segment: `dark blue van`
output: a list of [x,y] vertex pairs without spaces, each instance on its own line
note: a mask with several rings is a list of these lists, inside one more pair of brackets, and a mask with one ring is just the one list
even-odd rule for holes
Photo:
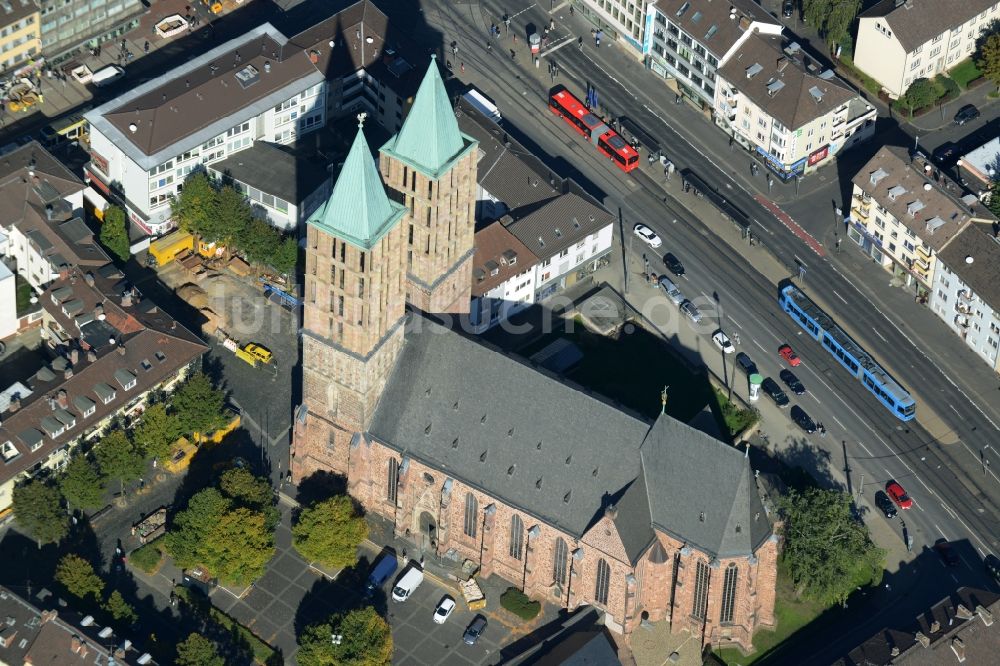
[[397,569],[398,565],[395,554],[387,551],[375,566],[369,576],[365,591],[365,596],[369,597],[389,579]]

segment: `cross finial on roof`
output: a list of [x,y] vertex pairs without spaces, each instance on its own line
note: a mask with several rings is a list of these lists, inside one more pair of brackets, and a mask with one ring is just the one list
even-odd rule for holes
[[363,128],[363,124],[365,121],[367,117],[367,113],[366,112],[362,112],[357,115],[357,118],[359,122],[358,126],[360,130],[361,129]]
[[661,392],[661,413],[665,415],[665,410],[668,396],[667,393],[669,388],[666,384]]

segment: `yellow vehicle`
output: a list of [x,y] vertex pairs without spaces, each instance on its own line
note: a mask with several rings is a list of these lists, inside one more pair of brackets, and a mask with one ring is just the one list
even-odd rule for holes
[[[152,266],[164,266],[180,256],[185,252],[194,252],[196,239],[191,233],[180,230],[176,230],[150,243],[149,256],[147,263]],[[217,255],[220,249],[216,243],[208,243],[198,240],[197,245],[197,253],[204,257],[211,258]]]
[[268,364],[272,359],[272,352],[263,346],[253,343],[249,343],[244,346],[243,351],[255,357],[260,363]]
[[54,121],[41,130],[42,143],[47,148],[52,149],[57,148],[64,143],[74,141],[87,142],[89,138],[89,124],[84,115],[91,107],[85,106],[78,112]]

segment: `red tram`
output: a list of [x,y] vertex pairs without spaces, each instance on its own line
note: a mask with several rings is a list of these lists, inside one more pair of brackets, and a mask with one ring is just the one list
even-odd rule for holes
[[551,95],[549,101],[549,110],[561,117],[579,133],[593,143],[601,153],[612,159],[619,168],[626,172],[630,172],[639,166],[638,152],[614,130],[587,109],[584,104],[563,86],[557,86]]

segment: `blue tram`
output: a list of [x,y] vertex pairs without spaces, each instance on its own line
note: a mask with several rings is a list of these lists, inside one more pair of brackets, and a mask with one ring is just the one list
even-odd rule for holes
[[788,285],[781,290],[779,301],[783,310],[813,338],[821,343],[827,351],[888,409],[900,420],[909,421],[915,417],[915,402],[907,391],[902,387],[825,313],[794,285]]

